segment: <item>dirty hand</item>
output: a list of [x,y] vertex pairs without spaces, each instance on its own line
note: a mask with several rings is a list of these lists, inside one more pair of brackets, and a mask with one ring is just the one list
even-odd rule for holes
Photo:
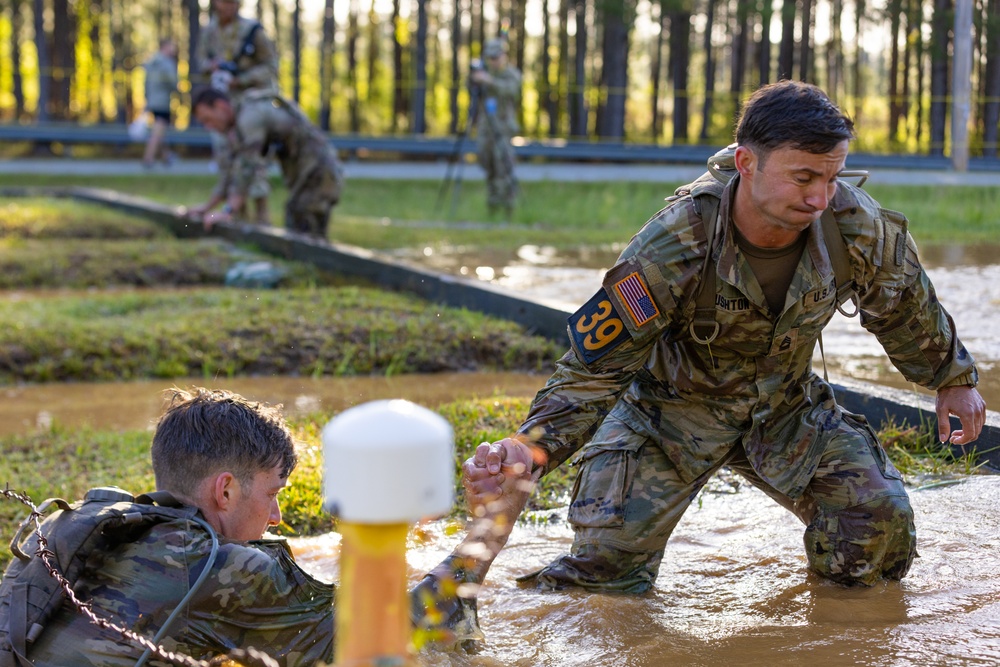
[[529,446],[513,438],[507,438],[494,443],[482,443],[477,449],[474,455],[463,463],[463,484],[468,505],[473,508],[485,505],[506,494],[510,496],[509,500],[514,500],[521,496],[519,486],[524,486],[524,482],[530,483],[533,460],[532,450]]
[[[940,389],[937,394],[936,401],[936,411],[938,422],[938,437],[940,442],[962,445],[975,441],[979,436],[985,422],[986,408],[984,400],[974,387],[964,386],[953,386]],[[949,415],[955,415],[960,419],[962,429],[951,431]]]

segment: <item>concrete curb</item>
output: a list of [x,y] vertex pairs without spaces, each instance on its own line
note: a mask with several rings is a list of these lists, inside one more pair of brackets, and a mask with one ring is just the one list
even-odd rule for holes
[[[265,252],[287,259],[312,263],[322,269],[359,278],[389,290],[410,292],[432,302],[453,307],[465,308],[519,323],[531,333],[562,342],[567,341],[566,322],[569,311],[517,296],[499,288],[478,281],[407,266],[364,249],[326,242],[282,229],[230,223],[217,223],[208,234],[201,225],[186,218],[182,207],[171,207],[114,191],[75,187],[59,189],[0,188],[0,196],[62,196],[95,203],[143,217],[166,227],[181,239],[217,236],[236,242],[252,243]],[[888,419],[912,425],[936,422],[934,402],[926,396],[889,389],[878,385],[850,380],[832,382],[839,403],[849,411],[865,415],[868,420],[877,425]],[[956,455],[976,451],[991,468],[1000,472],[1000,412],[988,411],[983,431],[978,440],[970,446],[951,446]],[[952,418],[952,428],[959,428],[959,420]]]

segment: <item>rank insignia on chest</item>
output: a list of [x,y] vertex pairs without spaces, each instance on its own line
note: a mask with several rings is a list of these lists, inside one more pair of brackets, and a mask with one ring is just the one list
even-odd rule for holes
[[660,314],[652,299],[647,287],[639,273],[633,272],[622,280],[616,283],[614,287],[636,327],[641,326]]
[[573,346],[581,360],[588,364],[598,360],[631,338],[619,314],[604,288],[602,288],[585,304],[568,318],[568,327]]

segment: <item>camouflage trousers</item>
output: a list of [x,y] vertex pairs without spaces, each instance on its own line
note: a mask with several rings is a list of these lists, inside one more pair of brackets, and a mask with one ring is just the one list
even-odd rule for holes
[[602,591],[641,593],[653,587],[667,540],[683,514],[712,475],[725,464],[798,517],[806,525],[804,538],[808,567],[817,574],[843,584],[873,585],[881,578],[900,580],[907,572],[915,554],[915,534],[912,511],[900,474],[888,459],[870,426],[861,418],[847,413],[837,428],[825,433],[825,449],[814,476],[801,498],[789,498],[761,480],[750,465],[739,442],[706,474],[691,482],[685,482],[662,449],[614,418],[607,418],[582,454],[568,517],[576,532],[571,552],[523,580],[536,579],[540,588],[582,587]]
[[487,192],[487,203],[490,209],[496,209],[501,208],[509,211],[514,207],[518,194],[518,184],[514,173],[515,159],[513,148],[508,137],[499,136],[479,136],[477,155],[478,161],[485,173]]
[[293,231],[304,233],[326,239],[329,220],[332,208],[339,201],[342,185],[342,178],[339,165],[331,164],[315,169],[303,178],[301,182],[290,194],[285,206],[286,228]]

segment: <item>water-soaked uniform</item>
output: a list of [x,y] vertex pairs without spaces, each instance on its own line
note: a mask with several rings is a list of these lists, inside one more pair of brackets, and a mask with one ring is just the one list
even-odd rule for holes
[[[573,347],[557,364],[557,370],[536,397],[520,432],[535,438],[549,452],[548,471],[575,454],[579,469],[568,517],[576,532],[572,551],[534,575],[542,587],[578,586],[639,593],[652,587],[668,537],[705,482],[725,464],[801,518],[804,524],[809,569],[838,582],[872,584],[882,577],[898,579],[905,575],[915,554],[913,515],[902,480],[864,419],[838,407],[831,387],[811,370],[814,345],[838,305],[834,271],[818,220],[810,227],[780,314],[772,315],[763,292],[735,240],[729,211],[737,177],[725,189],[708,174],[684,189],[637,234],[604,279],[602,290],[568,320]],[[830,206],[845,243],[863,326],[877,336],[895,366],[909,380],[930,389],[977,382],[976,369],[921,265],[904,216],[884,209],[861,189],[841,181]],[[707,250],[702,195],[718,195],[718,230],[713,247],[714,268],[705,287],[714,290],[718,333],[709,344],[696,342],[690,328]],[[717,169],[732,161],[730,153],[712,157]]]
[[517,119],[517,103],[521,89],[521,72],[516,68],[509,65],[495,72],[490,71],[492,82],[480,84],[480,108],[477,114],[477,155],[479,163],[485,172],[489,208],[503,208],[509,211],[515,204],[518,193],[518,186],[514,171],[515,159],[511,139],[519,130]]
[[[227,653],[232,649],[254,647],[272,656],[284,667],[305,666],[332,660],[334,635],[334,585],[317,581],[297,566],[284,540],[274,538],[253,542],[221,541],[211,572],[203,582],[183,614],[178,615],[161,644],[165,649],[205,660]],[[145,534],[110,551],[93,552],[75,589],[79,598],[91,604],[95,614],[151,639],[200,575],[211,552],[211,536],[195,522],[179,519],[155,525]],[[98,627],[66,602],[31,646],[27,656],[36,667],[133,666],[144,650],[122,638],[117,632]],[[155,658],[148,664],[164,664]]]
[[[199,64],[195,79],[202,84],[210,84],[227,93],[234,105],[249,91],[267,91],[278,94],[278,58],[273,43],[257,21],[239,16],[225,26],[219,25],[217,17],[213,17],[200,32],[195,61]],[[230,170],[234,150],[226,135],[212,132],[213,150],[216,159],[220,177],[213,195],[224,199],[229,193],[231,184],[226,177]],[[267,162],[262,160],[247,192],[248,197],[255,199],[268,196],[270,191],[270,185],[267,179]],[[235,64],[236,74],[224,73],[213,75],[211,64],[215,59]]]
[[245,94],[235,109],[235,127],[232,131],[233,159],[229,180],[237,192],[246,192],[265,157],[271,151],[278,158],[288,192],[285,210],[287,229],[308,233],[325,238],[330,212],[339,199],[343,181],[343,171],[335,151],[326,138],[308,119],[297,105],[276,94],[255,91]]

